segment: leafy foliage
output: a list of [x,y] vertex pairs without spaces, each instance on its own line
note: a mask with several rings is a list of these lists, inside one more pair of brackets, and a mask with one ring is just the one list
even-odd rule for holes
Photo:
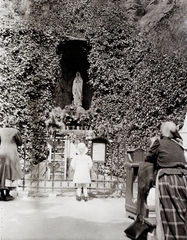
[[[58,56],[54,56],[54,49],[51,43],[53,37],[47,36],[40,32],[37,32],[31,29],[25,30],[12,31],[11,29],[2,29],[0,33],[1,41],[6,52],[3,63],[1,67],[3,79],[0,84],[2,95],[2,104],[1,108],[5,116],[16,115],[19,120],[17,126],[20,130],[26,143],[28,156],[26,157],[33,161],[41,161],[46,158],[45,153],[45,137],[46,131],[44,122],[52,106],[52,97],[55,81],[58,71],[58,67],[57,62]],[[40,150],[44,147],[43,151]],[[43,43],[41,47],[41,42]]]
[[56,106],[53,100],[55,85],[60,75],[60,62],[61,56],[56,54],[56,49],[59,43],[68,35],[85,38],[91,47],[88,59],[90,65],[89,72],[90,84],[94,91],[91,109],[93,119],[91,123],[98,135],[105,137],[116,143],[111,145],[113,156],[109,155],[106,164],[115,175],[122,175],[125,149],[135,146],[140,146],[146,149],[149,137],[158,133],[160,122],[167,120],[171,120],[181,125],[185,116],[187,100],[185,96],[187,92],[186,69],[186,56],[170,56],[169,47],[165,51],[165,56],[151,44],[147,38],[139,33],[134,25],[129,25],[123,5],[118,1],[93,1],[84,0],[65,1],[57,0],[44,1],[32,0],[30,5],[24,8],[20,1],[13,1],[14,10],[20,21],[24,20],[21,28],[19,24],[13,28],[4,28],[0,29],[1,48],[4,53],[1,59],[1,75],[0,88],[2,95],[0,100],[1,104],[1,119],[6,115],[16,115],[18,120],[17,126],[20,130],[25,140],[26,150],[26,160],[37,163],[46,158],[46,120],[49,119],[51,110]]
[[[151,136],[159,133],[159,127],[162,121],[170,120],[175,122],[179,125],[183,124],[185,113],[186,115],[186,98],[185,100],[187,82],[185,77],[186,73],[186,57],[180,58],[176,56],[172,56],[168,53],[164,55],[150,43],[148,39],[142,35],[138,35],[130,27],[120,13],[120,9],[109,12],[102,10],[105,17],[93,30],[92,33],[91,44],[92,48],[89,56],[90,66],[89,72],[90,76],[90,82],[94,89],[94,95],[92,107],[92,111],[96,113],[94,121],[98,134],[116,141],[120,143],[120,149],[135,147],[139,146],[146,150],[148,146],[148,141]],[[124,160],[124,151],[115,155],[121,159],[121,164]]]

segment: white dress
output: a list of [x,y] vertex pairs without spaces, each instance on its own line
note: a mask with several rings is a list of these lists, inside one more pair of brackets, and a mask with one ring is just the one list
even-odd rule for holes
[[77,155],[72,159],[71,166],[75,171],[74,173],[73,182],[76,183],[91,183],[90,173],[91,167],[92,169],[92,164],[93,164],[90,156],[86,155]]

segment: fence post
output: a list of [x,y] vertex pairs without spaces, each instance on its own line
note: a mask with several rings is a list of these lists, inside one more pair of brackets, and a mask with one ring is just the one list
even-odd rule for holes
[[24,166],[23,170],[24,168],[23,175],[23,192],[25,189],[25,174],[26,160],[26,140],[24,140]]

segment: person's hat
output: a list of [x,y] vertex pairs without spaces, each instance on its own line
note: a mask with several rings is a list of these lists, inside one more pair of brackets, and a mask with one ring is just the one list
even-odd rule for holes
[[84,153],[85,155],[87,153],[88,149],[84,143],[79,143],[77,146],[77,152],[79,155],[80,151]]

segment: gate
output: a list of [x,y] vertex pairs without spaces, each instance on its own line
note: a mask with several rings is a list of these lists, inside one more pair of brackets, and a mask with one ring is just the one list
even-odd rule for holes
[[[58,196],[75,195],[76,186],[73,182],[73,171],[70,166],[71,159],[75,153],[76,145],[69,136],[68,134],[61,134],[63,135],[58,135],[54,138],[50,138],[47,140],[47,144],[49,152],[47,159],[40,163],[31,167],[29,172],[25,174],[22,182],[22,186],[23,190],[28,191],[30,195],[47,195],[53,193]],[[112,142],[107,148],[107,158],[110,160],[108,165],[104,162],[93,161],[93,166],[91,172],[91,183],[88,188],[89,196],[98,197],[119,197],[124,196],[125,192],[125,160],[115,156],[115,154],[112,150],[111,144],[116,150],[119,148],[119,143]],[[92,141],[89,136],[86,140],[86,144],[89,150],[88,154],[91,156]],[[92,130],[85,130],[83,134],[90,136]],[[119,170],[124,173],[119,175]],[[77,130],[72,130],[71,135],[72,133]]]

